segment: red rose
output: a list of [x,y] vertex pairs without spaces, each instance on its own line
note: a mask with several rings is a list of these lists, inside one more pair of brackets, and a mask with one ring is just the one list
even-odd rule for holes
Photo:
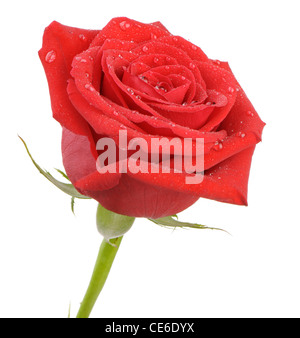
[[[252,155],[256,145],[260,140],[264,125],[232,73],[227,63],[209,59],[201,49],[179,36],[174,36],[160,23],[145,24],[125,18],[114,18],[100,31],[86,30],[64,26],[54,21],[45,31],[42,48],[39,53],[48,81],[54,118],[63,126],[62,150],[64,167],[71,181],[79,192],[93,198],[106,208],[114,212],[131,216],[157,218],[175,214],[189,207],[200,197],[241,205],[247,205],[247,186]],[[99,155],[95,145],[101,137],[110,137],[118,143],[118,132],[122,129],[127,131],[129,140],[137,137],[142,138],[149,144],[153,137],[204,138],[204,178],[203,183],[188,185],[185,180],[187,173],[130,173],[99,173],[96,168],[96,160]]]

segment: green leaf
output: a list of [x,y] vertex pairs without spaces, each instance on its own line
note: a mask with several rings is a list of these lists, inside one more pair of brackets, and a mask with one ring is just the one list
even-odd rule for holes
[[219,228],[211,227],[195,223],[181,222],[173,218],[175,216],[167,216],[169,217],[165,217],[157,219],[150,219],[149,217],[149,220],[160,226],[176,228],[177,227],[184,228],[203,229],[219,230],[227,232],[227,231],[224,230]]
[[[79,193],[72,184],[67,184],[59,181],[54,178],[49,172],[42,169],[41,168],[35,161],[30,153],[28,148],[24,140],[19,136],[20,140],[22,141],[31,160],[40,173],[46,178],[54,185],[65,193],[73,197],[74,198],[86,199],[90,199],[90,197],[85,196]],[[58,172],[63,173],[63,177],[65,174],[60,171]]]

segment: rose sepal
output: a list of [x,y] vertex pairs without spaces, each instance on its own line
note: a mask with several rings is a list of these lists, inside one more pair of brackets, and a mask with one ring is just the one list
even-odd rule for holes
[[110,240],[116,238],[123,236],[127,232],[129,231],[133,224],[136,218],[115,213],[106,209],[98,203],[98,205],[96,216],[96,220],[97,228],[100,234],[111,244]]
[[[90,199],[90,197],[80,194],[76,189],[71,183],[64,183],[58,180],[52,176],[49,172],[42,169],[33,158],[31,154],[25,141],[19,136],[20,139],[24,145],[29,156],[31,160],[34,165],[43,176],[47,179],[54,185],[62,191],[72,197],[72,212],[73,210],[74,204],[74,200],[75,198],[82,199]],[[56,169],[62,176],[68,180],[69,180],[66,174],[60,170]]]
[[206,225],[199,224],[195,223],[183,222],[179,221],[173,217],[179,218],[178,217],[177,215],[172,215],[174,216],[169,216],[161,218],[155,219],[147,218],[151,221],[156,224],[164,227],[173,228],[186,228],[201,229],[205,229],[218,230],[222,231],[227,232],[227,231],[220,228],[206,226]]

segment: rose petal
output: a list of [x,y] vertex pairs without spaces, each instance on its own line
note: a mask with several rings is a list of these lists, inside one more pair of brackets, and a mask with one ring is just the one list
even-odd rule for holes
[[[224,128],[229,131],[229,134],[234,133],[241,131],[245,132],[249,131],[254,132],[256,136],[258,141],[260,141],[262,136],[262,132],[265,124],[260,118],[252,104],[241,87],[237,80],[235,80],[237,95],[236,101],[228,116],[223,122],[219,128]],[[233,74],[227,62],[216,61],[219,66]]]
[[142,55],[153,54],[163,54],[170,57],[175,58],[179,65],[184,66],[192,72],[195,78],[196,82],[201,83],[202,79],[199,70],[193,62],[193,60],[185,53],[181,50],[173,46],[165,44],[161,42],[157,42],[157,40],[138,45],[133,51],[136,54]]
[[186,179],[188,175],[180,173],[141,173],[141,172],[134,174],[130,172],[126,175],[130,176],[144,184],[153,185],[157,187],[170,189],[176,191],[184,192],[201,197],[211,199],[222,202],[240,205],[247,205],[247,187],[252,154],[255,147],[251,147],[224,161],[218,166],[211,168],[210,171],[206,172],[203,181],[199,184],[187,184]]
[[154,219],[175,214],[187,208],[198,200],[198,196],[190,193],[175,192],[169,189],[139,181],[134,178],[127,175],[122,175],[118,185],[109,190],[98,192],[95,191],[89,192],[89,196],[95,199],[107,209],[120,214],[123,214],[134,217],[145,217]]
[[179,36],[164,36],[160,38],[157,41],[180,48],[182,50],[193,60],[201,62],[210,62],[210,61],[206,55],[198,46],[194,45],[190,42]]
[[[71,64],[74,56],[86,49],[89,45],[93,38],[97,35],[99,31],[85,30],[66,26],[54,21],[45,30],[43,40],[43,46],[39,53],[40,58],[45,70],[48,82],[51,100],[51,104],[54,118],[64,126],[77,133],[83,135],[87,135],[87,127],[85,122],[73,107],[68,98],[66,91],[67,81],[70,76]],[[51,54],[52,58],[48,59]]]
[[236,98],[236,87],[235,85],[236,81],[233,75],[227,71],[219,67],[212,64],[199,62],[197,64],[208,89],[214,90],[226,96],[227,100],[227,104],[221,108],[216,107],[213,112],[210,116],[207,122],[201,129],[203,131],[211,131],[221,123],[226,117],[229,113],[235,102]]
[[86,137],[75,134],[63,127],[62,144],[63,163],[68,176],[71,181],[79,192],[85,195],[89,196],[88,192],[91,190],[100,191],[112,188],[118,184],[121,175],[117,173],[111,173],[101,174],[97,172],[96,165],[97,154],[96,151],[95,144],[91,145],[90,140]]
[[149,105],[152,107],[162,115],[169,119],[175,123],[179,124],[179,125],[187,127],[191,129],[198,129],[202,127],[205,123],[214,110],[214,106],[198,105],[168,105],[156,103],[150,103]]
[[171,34],[164,29],[163,29],[157,25],[147,24],[142,23],[134,20],[129,19],[125,17],[119,17],[111,20],[99,33],[95,38],[91,44],[91,47],[96,46],[101,46],[106,39],[112,38],[126,41],[143,42],[151,39],[154,34],[157,38]]
[[[122,124],[117,119],[110,118],[94,107],[89,105],[89,104],[80,94],[80,93],[76,87],[74,81],[70,81],[68,87],[68,92],[70,99],[74,106],[82,115],[91,126],[96,133],[102,135],[107,135],[115,141],[118,146],[119,144],[119,130],[127,130],[127,136],[128,142],[134,138],[141,138],[145,140],[147,144],[147,151],[151,149],[151,140],[153,139],[153,135],[147,134],[135,125],[131,121],[126,121],[127,125]],[[226,135],[226,132],[212,133],[199,133],[196,135],[204,140],[205,144],[204,152],[208,152],[217,140],[221,137]],[[192,131],[188,132],[187,128],[185,132],[185,137],[191,138],[195,137],[196,131]],[[164,121],[154,120],[149,117],[148,118],[158,123],[158,125],[161,129],[164,125]],[[192,152],[195,148],[196,144],[194,139],[192,142]],[[141,121],[145,121],[147,117],[140,114]],[[159,140],[163,139],[164,137],[160,135],[154,135]],[[174,127],[168,126],[172,128],[176,128],[174,123]],[[123,116],[124,119],[127,119]],[[183,130],[181,130],[182,134]]]

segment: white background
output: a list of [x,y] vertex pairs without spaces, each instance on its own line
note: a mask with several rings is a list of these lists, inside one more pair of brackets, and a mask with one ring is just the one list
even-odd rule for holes
[[155,225],[144,219],[139,219],[124,239],[106,284],[92,314],[95,317],[300,317],[300,275],[299,266],[300,250],[299,151],[300,147],[299,124],[300,69],[299,35],[300,31],[298,1],[270,1],[264,0],[252,1],[174,1],[98,1],[30,1],[1,2],[1,79],[1,122],[0,285],[0,317],[66,317],[71,302],[71,317],[75,316],[89,281],[101,240],[95,225],[96,201],[77,201],[75,207],[76,217],[70,211],[70,199],[44,179],[34,168],[16,134],[24,138],[38,163],[53,173],[55,167],[63,169],[60,150],[61,126],[52,119],[46,78],[37,54],[42,42],[43,29],[54,19],[64,24],[83,28],[100,29],[113,17],[125,16],[144,22],[160,21],[173,33],[183,36],[202,48],[210,58],[229,61],[232,69],[262,118],[267,124],[263,136],[263,142],[258,145],[254,156],[249,185],[249,207],[244,207],[225,204],[203,199],[179,215],[181,220],[200,223],[226,229],[231,235],[222,232],[205,230],[168,230]]

